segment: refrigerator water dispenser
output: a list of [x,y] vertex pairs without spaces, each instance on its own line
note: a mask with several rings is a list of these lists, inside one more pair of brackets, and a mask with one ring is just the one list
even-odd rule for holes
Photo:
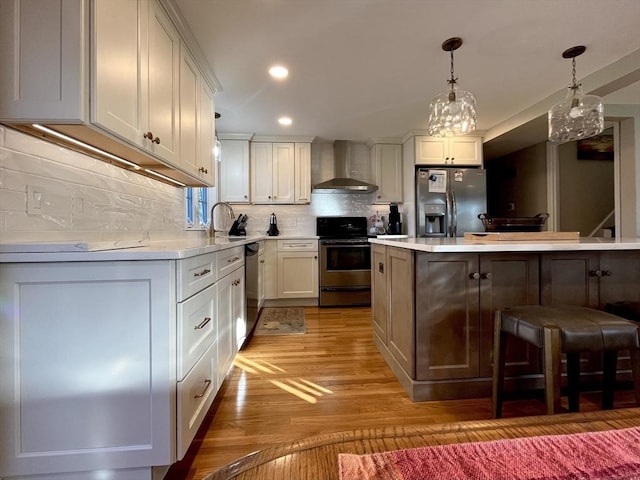
[[424,213],[425,217],[423,234],[426,236],[445,236],[446,233],[445,228],[445,205],[441,204],[424,204]]

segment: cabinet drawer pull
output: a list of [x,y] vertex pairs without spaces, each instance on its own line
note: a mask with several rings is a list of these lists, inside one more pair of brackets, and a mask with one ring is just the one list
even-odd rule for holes
[[240,257],[236,257],[238,256],[231,258],[227,260],[229,262],[227,263],[232,263],[236,261],[240,260]]
[[198,170],[198,171],[203,173],[206,174],[208,173],[208,169],[204,168],[205,167],[200,167]]
[[205,327],[211,320],[211,317],[205,317],[203,321],[199,324],[194,327],[195,330],[201,329]]
[[193,275],[194,277],[198,277],[211,273],[211,270],[209,269],[205,269],[200,272],[197,272],[193,273]]
[[204,382],[205,386],[203,391],[201,393],[194,396],[194,399],[198,399],[204,397],[205,394],[209,388],[212,382],[211,380],[205,380]]

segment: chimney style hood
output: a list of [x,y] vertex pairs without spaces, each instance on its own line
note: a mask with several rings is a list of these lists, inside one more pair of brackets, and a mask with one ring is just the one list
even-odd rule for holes
[[349,177],[349,171],[351,151],[351,142],[343,140],[336,140],[334,143],[334,172],[335,178],[318,184],[313,186],[313,193],[370,193],[379,190],[377,186],[366,182],[354,179]]

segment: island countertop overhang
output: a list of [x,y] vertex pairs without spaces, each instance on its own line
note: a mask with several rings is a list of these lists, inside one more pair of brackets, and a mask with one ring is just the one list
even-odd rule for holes
[[602,251],[625,250],[640,250],[640,238],[623,238],[617,239],[580,237],[577,241],[571,240],[541,241],[488,241],[484,242],[476,240],[470,241],[463,238],[410,238],[396,239],[370,238],[369,243],[378,244],[431,253],[472,253],[495,252],[542,252],[565,251]]

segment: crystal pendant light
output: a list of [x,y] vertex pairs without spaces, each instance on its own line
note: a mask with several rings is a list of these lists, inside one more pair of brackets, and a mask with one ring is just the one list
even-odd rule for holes
[[[222,146],[217,136],[217,130],[214,130],[214,139],[215,141],[213,151],[214,160],[217,162],[221,162],[222,158]],[[214,116],[216,120],[220,118],[221,114],[217,112],[216,111]]]
[[575,57],[581,55],[587,48],[583,46],[575,46],[563,51],[563,58],[572,58],[572,83],[568,88],[567,96],[563,101],[553,106],[548,113],[548,138],[550,142],[558,144],[594,136],[602,132],[604,128],[604,112],[602,98],[594,95],[584,95],[580,84],[576,82]]
[[442,45],[442,50],[450,52],[450,69],[451,77],[447,82],[450,86],[449,90],[434,97],[429,106],[428,129],[428,134],[432,136],[450,136],[467,134],[475,130],[477,113],[475,96],[471,93],[457,88],[457,79],[454,75],[454,66],[453,51],[459,48],[462,44],[462,38],[454,37],[446,40]]

